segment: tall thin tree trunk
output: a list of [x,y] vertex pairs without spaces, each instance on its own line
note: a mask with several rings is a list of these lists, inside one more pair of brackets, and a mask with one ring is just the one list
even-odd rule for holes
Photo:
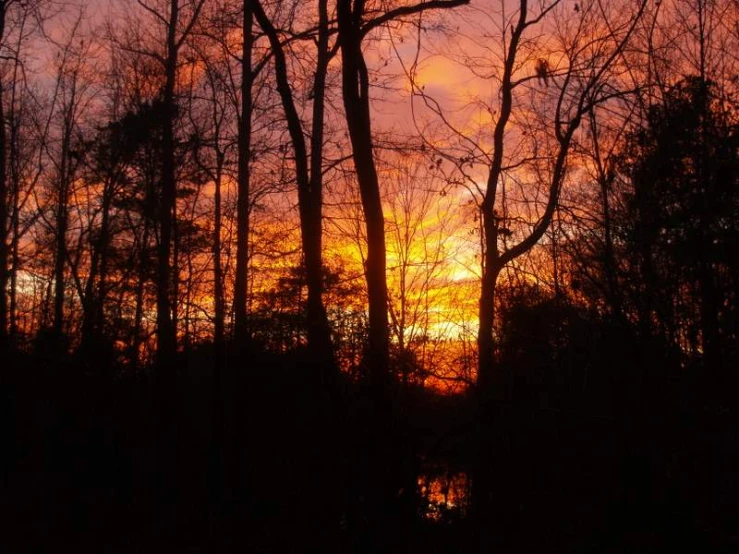
[[[9,199],[7,181],[7,138],[5,126],[5,97],[4,93],[5,83],[0,78],[0,353],[8,345],[8,304],[7,291],[9,278],[8,217],[9,212],[8,205]],[[5,23],[7,4],[6,0],[0,0],[0,45],[5,37]]]
[[[325,385],[333,388],[336,374],[329,324],[323,300],[322,227],[323,177],[323,153],[326,75],[331,55],[328,44],[329,38],[329,28],[327,2],[323,0],[318,2],[319,18],[316,69],[313,85],[313,101],[310,161],[304,134],[303,126],[297,111],[290,86],[285,55],[275,27],[267,17],[259,2],[255,2],[255,16],[268,37],[274,53],[278,92],[281,98],[295,155],[295,164],[304,266],[306,271],[307,293],[307,338],[311,356]],[[300,342],[299,330],[296,342]]]
[[167,39],[167,51],[165,84],[162,101],[162,108],[164,112],[164,123],[162,133],[162,160],[161,193],[158,211],[159,235],[157,277],[157,348],[158,364],[161,378],[171,373],[176,351],[176,336],[172,316],[172,278],[171,263],[173,228],[173,216],[175,209],[176,186],[175,179],[174,125],[175,111],[174,92],[178,54],[178,49],[175,41],[179,7],[179,0],[172,0]]
[[89,274],[86,281],[83,303],[82,343],[83,347],[95,348],[100,346],[99,342],[102,337],[103,307],[104,302],[107,256],[107,251],[109,247],[109,236],[110,214],[114,177],[110,176],[104,181],[102,204],[101,208],[102,216],[98,238],[94,241],[90,264]]
[[52,330],[56,339],[60,339],[63,334],[65,290],[65,267],[67,252],[68,205],[71,181],[69,174],[69,156],[71,133],[71,121],[66,121],[62,141],[61,158],[57,196],[57,202],[55,219],[56,229],[56,246],[54,272],[54,310]]
[[[20,114],[16,112],[17,89],[18,77],[22,66],[19,59],[15,61],[12,80],[13,86],[10,101],[9,127],[10,132],[9,139],[6,143],[6,149],[9,145],[9,161],[3,155],[1,163],[5,163],[5,179],[2,179],[6,184],[10,198],[7,202],[10,210],[10,266],[9,314],[9,341],[14,345],[18,335],[17,303],[18,281],[18,274],[20,259],[20,218],[21,202],[20,195],[22,182],[20,172]],[[10,185],[7,185],[8,173],[10,174]],[[5,109],[0,101],[0,111]],[[1,266],[7,269],[7,262]],[[5,131],[4,125],[0,133]]]
[[139,360],[139,356],[142,340],[142,332],[144,309],[144,299],[145,285],[149,269],[143,245],[148,242],[148,232],[146,228],[142,234],[143,238],[140,253],[138,279],[135,291],[135,299],[134,322],[129,350],[130,354],[129,361],[135,369],[138,368]]
[[214,341],[216,352],[216,367],[220,368],[223,355],[225,313],[224,285],[223,280],[221,235],[222,231],[222,180],[223,154],[219,152],[217,156],[217,163],[214,187],[214,214],[213,247],[214,309]]
[[319,26],[317,42],[318,53],[313,87],[314,95],[312,119],[310,178],[304,200],[304,205],[301,229],[307,282],[308,343],[314,354],[326,386],[333,387],[336,369],[334,360],[328,319],[323,300],[322,222],[323,192],[323,154],[326,78],[330,57],[329,46],[329,27],[327,4],[326,0],[322,0],[318,2],[319,18]]
[[230,421],[226,391],[231,389],[225,381],[225,335],[224,331],[225,309],[222,263],[221,257],[222,207],[222,185],[223,155],[220,151],[216,153],[217,159],[214,186],[213,274],[214,282],[214,354],[211,415],[212,435],[212,450],[210,464],[210,481],[212,500],[213,524],[212,529],[214,545],[214,550],[218,550],[219,536],[222,532],[220,525],[224,501],[228,488],[231,464],[231,450],[225,440],[229,435]]
[[604,245],[604,258],[603,267],[606,283],[607,299],[610,311],[617,321],[622,322],[624,318],[619,289],[613,235],[613,227],[609,194],[613,179],[611,172],[608,168],[609,161],[604,162],[599,144],[598,121],[596,111],[592,110],[589,115],[590,125],[597,175],[597,182],[600,188],[601,206],[603,221]]
[[247,301],[248,283],[250,214],[250,168],[251,146],[251,120],[253,107],[252,92],[253,81],[252,60],[253,38],[253,14],[250,0],[244,0],[243,11],[242,79],[241,84],[241,112],[239,117],[238,148],[237,203],[237,247],[234,292],[234,337],[236,345],[243,345],[248,337],[248,320]]
[[[8,345],[8,304],[7,291],[9,278],[8,217],[8,202],[9,198],[7,184],[6,157],[6,143],[4,97],[3,91],[4,83],[0,80],[0,353]],[[0,12],[0,42],[3,38],[4,18],[4,8]]]
[[377,172],[374,159],[370,113],[369,82],[367,69],[362,51],[361,14],[354,13],[351,0],[340,0],[337,7],[340,43],[342,52],[342,94],[363,211],[365,219],[367,238],[367,254],[365,271],[368,293],[369,326],[368,333],[369,350],[367,362],[370,379],[380,398],[389,385],[389,335],[387,305],[388,299],[386,276],[386,252],[384,219]]
[[175,91],[179,44],[176,37],[179,21],[179,0],[171,0],[166,39],[165,82],[162,97],[162,106],[164,121],[162,132],[162,145],[161,186],[157,217],[159,228],[156,293],[157,315],[157,368],[154,386],[154,441],[156,490],[161,509],[165,511],[163,526],[165,534],[171,530],[173,512],[177,505],[177,471],[179,467],[176,450],[178,442],[176,421],[177,395],[176,355],[177,351],[176,326],[173,315],[177,300],[173,290],[173,283],[178,274],[177,260],[172,259],[175,228],[176,190],[174,126],[176,116]]
[[9,315],[10,323],[10,340],[13,344],[17,338],[19,330],[18,326],[17,305],[18,275],[20,256],[20,219],[19,215],[20,208],[18,200],[18,184],[16,180],[13,202],[11,251],[10,289],[9,293],[10,297]]
[[95,315],[94,317],[96,330],[98,333],[103,331],[106,298],[108,291],[108,285],[107,281],[108,273],[108,266],[110,250],[110,237],[111,233],[110,224],[110,212],[114,192],[112,183],[109,183],[104,192],[103,204],[102,208],[103,214],[101,225],[99,251],[99,268],[98,285],[96,293]]

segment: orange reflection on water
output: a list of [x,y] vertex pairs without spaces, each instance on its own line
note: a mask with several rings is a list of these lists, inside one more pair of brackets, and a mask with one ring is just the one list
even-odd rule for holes
[[462,518],[466,515],[469,499],[469,482],[466,472],[452,473],[448,472],[436,475],[421,475],[418,479],[418,485],[422,502],[422,516],[429,521],[441,523]]

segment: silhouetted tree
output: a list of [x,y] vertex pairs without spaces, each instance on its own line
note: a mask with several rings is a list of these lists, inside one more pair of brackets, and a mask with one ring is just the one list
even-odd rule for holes
[[338,50],[330,45],[328,2],[321,0],[317,4],[318,22],[316,36],[316,68],[311,86],[310,151],[306,143],[304,125],[300,118],[290,83],[286,57],[275,24],[268,18],[259,1],[254,2],[255,17],[269,40],[274,57],[278,91],[280,95],[294,153],[295,175],[297,182],[303,256],[305,266],[307,289],[307,305],[308,345],[315,360],[320,377],[330,389],[335,387],[336,371],[329,325],[323,299],[323,264],[322,260],[323,228],[323,195],[325,114],[326,84],[330,61]]
[[370,111],[370,87],[368,70],[364,54],[363,40],[375,29],[386,23],[428,10],[450,8],[466,4],[468,0],[437,0],[397,7],[391,7],[378,13],[373,10],[362,1],[338,0],[337,5],[338,38],[342,56],[342,96],[366,227],[367,245],[366,273],[369,317],[369,331],[368,362],[370,378],[379,390],[386,389],[388,385],[389,331],[388,326],[385,231],[378,176],[373,151],[374,147]]
[[234,311],[234,339],[237,344],[243,344],[248,337],[248,320],[247,305],[248,275],[250,253],[249,249],[250,227],[250,163],[252,155],[252,134],[253,88],[257,70],[254,66],[253,57],[254,38],[253,27],[253,9],[251,0],[243,0],[242,9],[242,36],[240,106],[238,114],[238,167],[237,180],[238,184],[237,201],[237,244],[233,307]]
[[45,146],[52,171],[50,176],[53,201],[47,208],[50,215],[46,217],[54,235],[53,312],[51,331],[56,340],[61,341],[65,328],[66,305],[68,300],[67,289],[69,272],[67,271],[71,253],[68,244],[71,221],[73,222],[71,201],[76,188],[75,182],[82,164],[84,146],[83,133],[83,121],[92,117],[94,90],[90,76],[88,62],[92,51],[90,41],[79,37],[84,25],[84,12],[80,11],[68,33],[67,41],[61,45],[55,69],[56,82],[52,94],[49,121],[55,131]]
[[620,160],[619,169],[628,179],[624,193],[625,212],[619,214],[623,254],[630,252],[631,281],[623,284],[635,295],[635,313],[643,339],[656,336],[702,358],[706,371],[716,379],[728,369],[732,355],[724,349],[734,342],[736,330],[736,245],[739,220],[737,189],[739,166],[736,125],[733,113],[716,97],[714,85],[693,76],[677,84],[665,98],[663,104],[651,108],[644,127],[631,134],[625,151]]

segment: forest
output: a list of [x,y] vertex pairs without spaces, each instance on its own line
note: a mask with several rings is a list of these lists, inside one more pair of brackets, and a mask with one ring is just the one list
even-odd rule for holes
[[739,552],[739,342],[739,2],[719,0],[0,0],[0,550],[8,552],[574,553]]

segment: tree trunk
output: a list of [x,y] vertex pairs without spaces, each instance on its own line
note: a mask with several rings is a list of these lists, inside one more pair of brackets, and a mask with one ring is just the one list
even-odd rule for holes
[[319,16],[319,25],[317,41],[318,52],[313,87],[313,101],[310,161],[304,134],[303,126],[296,108],[290,86],[285,55],[273,24],[267,17],[259,3],[255,3],[255,15],[270,41],[275,58],[277,85],[285,113],[295,156],[295,164],[304,266],[306,272],[307,294],[307,335],[310,357],[316,368],[320,380],[332,390],[335,385],[336,369],[331,341],[330,328],[323,300],[322,226],[323,174],[323,152],[326,75],[331,54],[328,47],[329,31],[327,4],[325,0],[318,2]]
[[301,228],[307,284],[307,295],[308,343],[319,366],[319,370],[326,386],[333,387],[337,369],[334,360],[328,319],[323,300],[322,224],[323,190],[323,150],[325,107],[326,77],[330,55],[328,42],[329,38],[329,24],[326,0],[321,0],[318,5],[319,13],[319,29],[317,43],[318,53],[315,76],[313,87],[314,95],[312,119],[313,123],[311,142],[310,177],[303,195]]
[[[367,362],[370,380],[379,397],[383,397],[389,384],[389,339],[387,306],[388,300],[386,277],[386,253],[384,219],[378,179],[374,159],[370,113],[369,84],[367,69],[361,47],[362,35],[360,26],[363,13],[353,13],[351,0],[340,0],[337,7],[338,13],[339,39],[342,53],[342,95],[366,227],[367,239],[367,254],[365,271],[368,293],[369,324],[368,335],[369,348]],[[361,11],[361,2],[357,6]]]
[[157,316],[157,369],[154,386],[154,450],[156,457],[155,473],[157,497],[161,508],[167,515],[162,522],[165,533],[171,531],[170,526],[173,522],[173,513],[177,504],[177,461],[176,388],[177,384],[176,363],[177,344],[173,305],[177,300],[173,293],[173,284],[178,275],[177,261],[172,259],[175,229],[176,203],[175,151],[174,128],[176,114],[175,91],[179,44],[176,35],[179,22],[179,0],[171,0],[166,39],[165,81],[162,97],[162,107],[164,119],[162,131],[162,153],[160,201],[158,207],[157,220],[159,227],[156,294]]
[[165,84],[162,100],[162,107],[164,114],[164,122],[162,132],[162,167],[160,199],[158,210],[159,235],[157,277],[157,357],[160,374],[170,374],[176,351],[176,336],[172,316],[171,281],[172,281],[171,262],[173,231],[173,216],[175,209],[176,186],[175,179],[174,124],[175,110],[174,95],[178,50],[175,39],[179,8],[178,0],[172,0],[167,40],[167,51]]
[[139,365],[139,353],[142,341],[142,331],[144,311],[144,301],[145,285],[148,278],[149,270],[147,256],[145,249],[149,239],[148,234],[148,226],[145,226],[142,236],[140,257],[138,263],[138,280],[136,284],[135,297],[134,324],[130,341],[129,351],[130,353],[129,360],[135,370]]
[[222,228],[222,156],[219,152],[218,157],[214,187],[214,219],[213,242],[213,253],[214,259],[213,266],[214,288],[214,341],[216,349],[216,366],[220,365],[224,340],[224,332],[225,310],[223,278],[222,262],[221,258],[222,254],[221,238]]
[[250,217],[250,168],[251,146],[251,120],[253,107],[252,88],[254,78],[251,65],[253,44],[253,16],[251,0],[244,0],[243,13],[242,79],[241,84],[241,112],[239,116],[238,143],[237,208],[237,248],[234,293],[234,338],[236,344],[242,346],[248,339],[248,312],[247,307]]
[[[63,132],[57,196],[57,202],[55,219],[56,229],[56,247],[54,269],[54,312],[52,328],[55,340],[60,340],[63,332],[65,291],[65,265],[67,253],[67,237],[69,190],[71,178],[69,174],[69,166],[70,162],[69,155],[71,135],[71,121],[67,119],[64,124],[65,128]],[[67,118],[72,115],[68,113]]]
[[11,258],[10,283],[10,301],[9,310],[10,328],[9,339],[13,345],[16,341],[19,330],[18,325],[17,309],[18,271],[20,257],[20,218],[19,216],[20,208],[18,200],[18,183],[16,180],[14,186],[12,225]]
[[368,349],[365,362],[368,373],[372,406],[371,423],[364,439],[370,450],[370,456],[363,455],[359,467],[355,469],[360,480],[359,489],[354,495],[364,496],[363,506],[354,517],[355,533],[360,544],[372,551],[387,550],[393,527],[401,522],[394,515],[398,505],[396,493],[402,481],[400,470],[401,463],[395,445],[398,433],[393,424],[390,387],[389,356],[388,298],[386,278],[386,253],[384,220],[378,179],[374,158],[370,114],[369,81],[362,49],[361,23],[363,14],[363,2],[356,2],[353,10],[351,0],[339,0],[337,7],[339,38],[342,55],[342,95],[367,233],[367,254],[365,272],[368,294],[369,325],[368,330]]
[[[5,118],[4,101],[4,83],[0,80],[0,352],[2,352],[8,344],[8,304],[7,291],[9,278],[8,217],[9,210],[8,205],[7,169]],[[5,9],[3,5],[0,9],[0,42],[3,37]]]
[[104,318],[104,306],[106,290],[107,261],[109,244],[110,227],[110,212],[112,200],[114,181],[115,177],[111,175],[105,179],[101,209],[102,216],[98,238],[92,243],[92,251],[88,277],[86,281],[83,303],[83,320],[81,337],[82,343],[81,348],[87,350],[99,348],[102,337],[102,329]]
[[[18,77],[21,66],[20,61],[15,62],[13,74],[13,87],[10,101],[9,128],[10,132],[6,145],[9,150],[9,159],[3,156],[5,167],[5,185],[11,198],[6,201],[10,211],[10,268],[9,310],[8,314],[9,322],[9,339],[11,344],[15,344],[19,332],[17,315],[18,285],[18,270],[20,263],[20,238],[21,233],[20,218],[21,203],[20,194],[22,181],[20,173],[20,123],[15,111]],[[7,184],[8,172],[10,177],[10,185]],[[1,266],[7,268],[7,262]]]
[[[7,292],[9,277],[9,248],[8,244],[9,232],[8,219],[9,211],[9,199],[7,181],[7,138],[5,124],[5,96],[4,92],[5,86],[4,80],[0,78],[0,354],[8,344],[8,331],[9,325]],[[6,12],[8,7],[6,0],[0,0],[0,45],[5,37],[5,28]]]

